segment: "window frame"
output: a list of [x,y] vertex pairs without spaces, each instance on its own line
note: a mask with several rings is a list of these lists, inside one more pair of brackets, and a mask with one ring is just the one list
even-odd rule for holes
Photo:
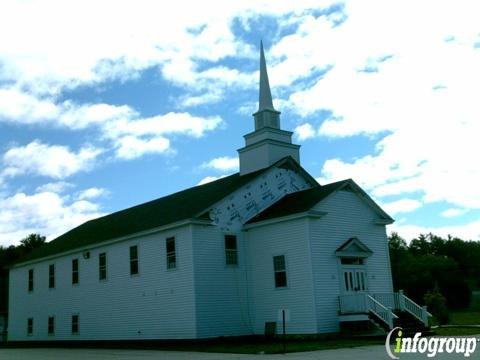
[[[78,335],[80,332],[80,318],[79,314],[76,313],[71,315],[71,335]],[[74,324],[76,327],[76,331],[74,331]],[[74,318],[76,318],[76,321],[74,321]]]
[[[135,276],[139,275],[139,262],[138,249],[138,245],[133,245],[129,247],[129,258],[130,270],[130,274],[131,276]],[[132,254],[132,250],[135,249],[135,255],[133,258]]]
[[[286,255],[284,254],[281,254],[277,255],[273,255],[272,259],[273,263],[274,281],[275,289],[283,289],[288,288],[289,282],[288,283],[287,268],[287,264]],[[277,258],[283,258],[283,269],[277,269],[277,264],[275,260]],[[284,280],[285,284],[283,285],[279,285],[278,283],[280,279],[278,277],[277,279],[277,274],[281,274],[282,272],[284,275]]]
[[[177,269],[177,260],[176,241],[176,237],[174,236],[170,236],[166,238],[165,242],[166,248],[165,246],[166,252],[166,266],[167,270],[171,271]],[[173,251],[169,251],[169,242],[173,243]]]
[[28,319],[27,317],[27,336],[33,336],[34,326],[34,319],[33,317],[29,317]]
[[[72,279],[71,277],[72,285],[78,285],[79,283],[79,260],[78,258],[74,258],[71,263],[71,267],[72,273],[71,271]],[[76,264],[76,266],[73,265]]]
[[48,288],[51,289],[55,289],[55,264],[53,263],[54,264],[49,264],[48,269]]
[[50,336],[55,335],[55,316],[48,316],[47,329],[47,334]]
[[[236,235],[237,234],[225,234],[224,237],[225,262],[226,267],[238,267],[238,239]],[[229,239],[233,239],[235,244],[234,248],[230,248],[227,243]]]
[[[107,279],[107,256],[106,252],[101,252],[103,253],[99,253],[98,258],[99,260],[98,265],[99,277],[99,281],[106,281]],[[104,260],[104,264],[102,264],[102,259]]]
[[30,293],[34,291],[34,270],[35,269],[31,268],[29,269],[28,270],[28,292]]

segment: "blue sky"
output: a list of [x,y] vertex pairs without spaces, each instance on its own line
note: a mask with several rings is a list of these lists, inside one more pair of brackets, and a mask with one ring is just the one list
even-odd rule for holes
[[274,104],[281,113],[282,128],[294,131],[294,142],[301,144],[301,165],[322,183],[351,177],[398,221],[388,229],[409,238],[426,231],[480,240],[480,170],[475,149],[480,131],[478,97],[480,90],[480,26],[475,16],[479,10],[474,2],[404,2],[319,0],[287,2],[176,2],[167,6],[154,2],[79,1],[69,2],[12,1],[0,4],[0,245],[15,244],[28,233],[37,232],[51,238],[90,219],[238,171],[237,149],[243,146],[243,135],[253,130],[252,113],[257,109],[259,41],[264,41]]

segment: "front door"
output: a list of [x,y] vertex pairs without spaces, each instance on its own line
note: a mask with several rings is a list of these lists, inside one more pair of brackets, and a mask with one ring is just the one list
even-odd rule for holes
[[363,265],[359,266],[343,265],[342,268],[342,286],[344,294],[353,294],[367,291],[367,276],[366,271]]

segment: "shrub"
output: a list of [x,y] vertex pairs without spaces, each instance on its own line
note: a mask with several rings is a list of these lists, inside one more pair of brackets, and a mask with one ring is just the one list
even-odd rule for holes
[[432,291],[426,293],[424,297],[425,304],[427,305],[429,312],[433,314],[439,322],[441,324],[447,324],[449,320],[449,314],[447,306],[445,297],[441,293],[436,285]]

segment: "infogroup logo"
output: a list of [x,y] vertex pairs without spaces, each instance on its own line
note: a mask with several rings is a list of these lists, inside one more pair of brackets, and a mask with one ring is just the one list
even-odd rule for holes
[[[388,333],[385,344],[386,352],[391,359],[399,359],[399,355],[403,353],[413,353],[426,354],[427,357],[432,358],[441,353],[446,353],[450,354],[454,353],[459,354],[463,354],[464,357],[468,357],[475,352],[477,344],[480,340],[474,337],[421,337],[423,333],[417,332],[413,337],[403,337],[403,333],[402,328],[396,327]],[[393,345],[393,352],[390,343],[392,336],[396,331],[397,335]]]

